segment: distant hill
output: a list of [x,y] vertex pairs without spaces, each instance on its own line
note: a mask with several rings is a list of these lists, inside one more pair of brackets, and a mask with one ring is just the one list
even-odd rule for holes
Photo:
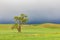
[[49,23],[45,23],[40,25],[42,26],[40,27],[52,28],[60,28],[60,24]]

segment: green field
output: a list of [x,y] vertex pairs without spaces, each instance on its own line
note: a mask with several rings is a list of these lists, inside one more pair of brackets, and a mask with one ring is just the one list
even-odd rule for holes
[[[42,24],[36,24],[34,25],[32,24],[32,25],[25,25],[22,27],[22,32],[20,33],[17,32],[17,30],[15,29],[13,31],[11,28],[13,26],[13,24],[0,24],[0,40],[60,40],[60,28],[57,28],[55,27],[54,29],[53,27],[50,28],[49,26],[51,25],[42,25]],[[51,26],[56,26],[56,24]],[[60,26],[60,24],[58,25],[57,26]],[[47,28],[46,26],[48,26]],[[45,26],[45,27],[44,26]]]

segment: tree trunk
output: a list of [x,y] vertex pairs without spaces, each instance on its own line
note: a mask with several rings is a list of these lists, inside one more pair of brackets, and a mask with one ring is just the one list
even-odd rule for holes
[[21,25],[19,25],[17,30],[19,31],[17,32],[21,32]]

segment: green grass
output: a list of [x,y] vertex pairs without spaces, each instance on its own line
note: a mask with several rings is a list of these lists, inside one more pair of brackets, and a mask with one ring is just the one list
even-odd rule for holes
[[60,28],[45,28],[40,26],[42,25],[33,25],[23,26],[22,28],[22,32],[20,33],[18,33],[16,29],[12,30],[11,27],[14,25],[12,24],[0,24],[0,40],[60,40]]

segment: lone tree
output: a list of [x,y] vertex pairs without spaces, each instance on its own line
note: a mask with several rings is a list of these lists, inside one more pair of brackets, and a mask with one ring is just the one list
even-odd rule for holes
[[26,15],[24,14],[19,15],[21,16],[16,16],[14,17],[15,23],[13,27],[11,28],[13,29],[15,28],[19,31],[17,32],[21,32],[21,26],[26,23],[28,19]]

